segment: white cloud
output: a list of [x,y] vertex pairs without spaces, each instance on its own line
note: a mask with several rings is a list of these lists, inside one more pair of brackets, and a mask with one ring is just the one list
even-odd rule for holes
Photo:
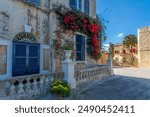
[[119,38],[120,38],[124,37],[124,33],[121,33],[117,35]]
[[109,47],[109,44],[104,44],[105,47]]
[[109,48],[109,44],[103,44],[105,50],[107,51]]

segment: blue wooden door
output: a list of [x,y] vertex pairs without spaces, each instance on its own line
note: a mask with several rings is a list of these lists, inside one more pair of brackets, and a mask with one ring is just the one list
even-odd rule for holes
[[40,55],[39,50],[39,44],[24,43],[20,42],[14,42],[13,45],[13,67],[12,74],[13,76],[17,76],[26,75],[35,74],[39,73],[39,53]]

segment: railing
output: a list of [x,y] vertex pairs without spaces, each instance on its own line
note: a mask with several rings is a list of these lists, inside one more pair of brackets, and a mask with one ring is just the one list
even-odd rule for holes
[[105,77],[110,76],[111,75],[110,71],[110,69],[111,71],[110,66],[102,65],[97,65],[83,70],[77,71],[75,71],[75,76],[77,84],[77,85],[81,85],[80,84],[95,80],[104,78]]
[[52,78],[53,76],[53,81],[59,80],[63,80],[64,76],[64,72],[62,71],[57,71],[59,72],[54,72]]
[[53,72],[55,73],[43,74],[39,74],[26,76],[14,77],[13,78],[0,81],[0,90],[1,98],[8,99],[30,99],[35,96],[42,95],[49,91],[50,87],[50,82],[55,81],[53,80],[63,79],[64,74],[62,73],[64,72]]

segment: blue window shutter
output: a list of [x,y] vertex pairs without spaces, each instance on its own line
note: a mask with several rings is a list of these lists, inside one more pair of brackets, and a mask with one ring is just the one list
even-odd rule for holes
[[27,67],[26,60],[27,60],[26,56],[27,48],[25,44],[15,43],[13,45],[13,68],[12,73],[13,71],[12,75],[14,76],[18,76],[22,75],[27,74]]
[[89,1],[90,0],[84,0],[84,12],[89,15],[90,8],[89,4],[90,6]]
[[70,8],[75,9],[77,9],[77,0],[71,0],[69,1],[70,7]]
[[76,61],[84,61],[85,59],[85,37],[81,35],[76,35]]
[[79,0],[79,10],[82,11],[82,0]]
[[82,61],[86,60],[85,59],[85,38],[86,37],[82,36],[82,45],[81,43],[82,47]]
[[29,44],[28,48],[29,50],[28,65],[28,74],[34,74],[39,73],[39,45],[35,44],[37,45],[33,44]]

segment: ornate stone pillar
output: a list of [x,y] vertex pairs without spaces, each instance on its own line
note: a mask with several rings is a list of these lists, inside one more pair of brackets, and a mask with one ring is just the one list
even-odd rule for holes
[[64,81],[66,81],[71,88],[72,89],[76,88],[76,80],[74,76],[74,72],[75,74],[74,69],[74,65],[75,65],[73,61],[72,63],[72,60],[70,58],[68,53],[67,52],[67,57],[62,63],[62,67],[64,74]]

